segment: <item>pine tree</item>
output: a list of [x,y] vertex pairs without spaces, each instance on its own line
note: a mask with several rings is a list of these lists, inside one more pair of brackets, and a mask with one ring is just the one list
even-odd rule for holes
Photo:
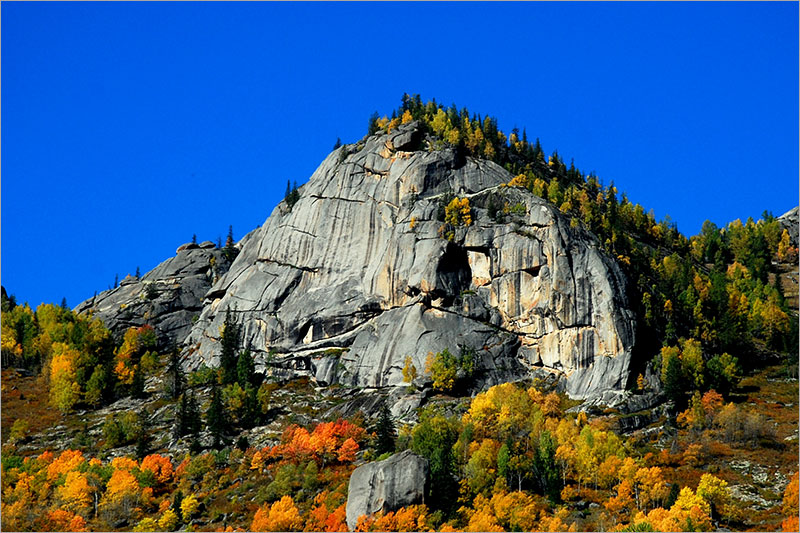
[[245,389],[245,400],[240,419],[244,428],[251,428],[255,426],[260,422],[261,414],[259,407],[257,395],[257,390],[250,384],[248,384]]
[[684,391],[682,381],[680,360],[676,357],[670,357],[665,361],[666,367],[664,385],[664,391],[668,398],[674,401],[678,404],[682,399]]
[[188,391],[188,396],[186,412],[186,425],[188,433],[194,435],[200,432],[201,428],[201,422],[197,402],[192,391]]
[[192,239],[192,244],[197,244],[197,238],[196,234],[193,234]]
[[217,449],[221,448],[223,434],[225,423],[224,419],[223,406],[220,391],[215,380],[212,384],[211,403],[206,415],[206,422],[207,428],[211,434],[213,439],[213,447]]
[[335,150],[341,147],[342,145],[341,139],[338,136],[337,139],[333,147],[333,150]]
[[181,505],[183,498],[183,494],[181,490],[177,490],[174,495],[172,502],[171,509],[175,512],[178,517],[182,517]]
[[186,394],[182,394],[180,400],[180,404],[176,415],[174,429],[174,436],[176,439],[184,436],[188,434],[187,425],[187,398]]
[[225,248],[223,249],[223,253],[230,262],[233,262],[237,255],[238,255],[239,251],[235,246],[235,242],[233,236],[232,224],[230,225],[228,234],[226,240]]
[[233,383],[237,377],[237,359],[236,354],[238,350],[240,342],[240,327],[232,316],[230,308],[226,313],[221,340],[222,350],[220,358],[220,363],[223,375],[222,382],[225,385]]
[[149,450],[149,437],[150,439],[148,428],[148,413],[144,410],[138,413],[138,418],[140,422],[139,426],[136,431],[135,438],[135,453],[138,459],[143,459]]
[[255,365],[249,347],[239,354],[236,367],[237,375],[237,381],[242,388],[246,388],[253,383],[253,380],[255,372]]
[[380,410],[379,416],[376,427],[377,442],[376,443],[376,451],[378,455],[394,452],[395,448],[396,430],[387,404],[384,402]]
[[199,432],[201,423],[199,417],[197,403],[191,391],[186,391],[181,397],[179,409],[176,418],[176,433],[178,438],[188,435],[194,435]]
[[378,122],[380,118],[377,111],[370,116],[368,124],[368,135],[372,135],[378,131],[379,127]]
[[170,359],[167,371],[167,376],[166,385],[167,391],[173,399],[178,399],[183,391],[185,384],[185,378],[178,353],[174,350],[170,355]]
[[289,179],[287,181],[287,185],[285,195],[285,201],[290,212],[294,206],[300,198],[300,196],[297,185],[295,180],[293,187]]
[[66,310],[67,309],[68,309],[67,301],[66,297],[63,297],[61,303],[61,308]]
[[145,379],[140,363],[134,366],[133,378],[131,386],[131,393],[134,398],[139,399],[143,399],[145,396],[144,385],[145,387]]

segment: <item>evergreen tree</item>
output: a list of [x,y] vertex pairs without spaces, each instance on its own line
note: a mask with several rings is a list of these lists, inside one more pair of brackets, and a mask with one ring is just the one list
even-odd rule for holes
[[166,388],[169,395],[174,399],[178,399],[183,391],[185,384],[185,378],[178,352],[174,350],[170,355],[167,373]]
[[174,494],[172,502],[171,508],[179,518],[179,523],[182,515],[181,504],[183,500],[183,494],[181,490],[177,490]]
[[368,135],[372,135],[377,132],[379,128],[378,126],[378,122],[380,119],[379,115],[376,110],[370,117],[368,124]]
[[377,441],[376,444],[376,451],[378,455],[394,452],[395,448],[396,430],[387,404],[384,402],[380,410],[376,428]]
[[342,145],[341,139],[338,136],[337,139],[333,147],[333,150],[335,150],[341,147]]
[[222,371],[222,383],[226,385],[236,381],[237,375],[237,358],[236,354],[238,350],[240,342],[240,327],[232,316],[230,308],[226,313],[221,340],[222,350],[220,358],[220,362]]
[[194,435],[200,432],[201,428],[201,422],[197,402],[192,391],[187,391],[188,397],[186,411],[186,425],[188,433]]
[[176,414],[174,426],[174,437],[176,440],[188,434],[187,425],[187,397],[184,393],[180,398],[180,403]]
[[226,243],[223,252],[227,259],[232,263],[238,254],[239,250],[235,247],[235,242],[233,236],[232,224],[230,225],[228,234],[226,239]]
[[213,439],[213,447],[217,449],[221,447],[224,428],[225,424],[222,399],[217,383],[212,381],[211,403],[206,415],[206,422],[207,428],[211,434]]
[[62,309],[67,310],[68,308],[67,301],[66,297],[63,297],[60,305]]
[[197,244],[197,238],[196,234],[193,234],[192,239],[192,244]]
[[245,389],[245,400],[240,418],[244,427],[249,429],[259,424],[261,419],[262,414],[260,410],[257,395],[257,391],[253,385],[248,384]]
[[139,399],[143,399],[145,396],[144,385],[145,387],[145,378],[143,372],[141,368],[141,363],[134,365],[134,370],[132,382],[131,387],[131,393],[134,398]]
[[134,437],[135,439],[135,451],[136,457],[140,460],[146,456],[150,448],[149,441],[150,436],[148,428],[149,424],[149,419],[147,411],[142,410],[138,415],[139,424]]
[[248,348],[240,352],[236,367],[237,375],[237,380],[239,384],[243,389],[248,387],[249,385],[253,384],[255,371],[255,364],[249,348]]
[[179,438],[188,435],[195,435],[201,430],[201,424],[197,404],[192,391],[187,391],[181,395],[180,404],[175,423],[176,431],[176,437]]
[[285,195],[285,201],[290,212],[294,206],[300,198],[298,187],[295,180],[293,187],[289,179],[287,181],[287,185]]
[[683,390],[680,361],[678,357],[672,357],[667,359],[666,364],[664,387],[664,391],[668,398],[672,400],[676,403],[676,406],[679,405],[683,397]]

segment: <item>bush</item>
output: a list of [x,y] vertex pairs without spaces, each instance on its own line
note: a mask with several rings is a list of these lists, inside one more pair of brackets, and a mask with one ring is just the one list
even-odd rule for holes
[[102,432],[106,442],[106,446],[111,448],[120,446],[134,442],[143,430],[143,425],[140,417],[136,412],[128,411],[119,416],[114,413],[108,414],[104,422]]
[[218,372],[204,364],[195,371],[190,373],[188,377],[188,384],[190,387],[210,385],[217,377]]
[[442,351],[434,355],[430,353],[426,362],[426,370],[432,375],[434,389],[442,391],[453,391],[458,380],[468,380],[474,375],[477,359],[477,354],[474,349],[465,345],[460,345],[460,356],[455,356],[446,348]]

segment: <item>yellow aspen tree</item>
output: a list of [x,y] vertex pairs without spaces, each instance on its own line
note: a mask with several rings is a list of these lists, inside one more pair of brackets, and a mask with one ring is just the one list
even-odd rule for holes
[[80,355],[78,351],[63,343],[53,343],[53,357],[50,364],[50,404],[63,412],[69,411],[80,398],[80,387],[76,380],[76,370],[75,363]]

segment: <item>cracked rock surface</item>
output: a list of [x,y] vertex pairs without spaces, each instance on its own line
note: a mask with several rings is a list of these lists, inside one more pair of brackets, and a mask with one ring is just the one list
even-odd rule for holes
[[355,469],[350,477],[346,513],[346,519],[349,530],[354,530],[359,516],[382,512],[396,511],[400,507],[424,503],[425,487],[429,469],[427,460],[406,450],[385,460],[365,464]]
[[148,323],[156,330],[161,349],[167,349],[176,345],[180,347],[191,329],[193,322],[201,313],[205,296],[215,281],[225,273],[230,265],[222,250],[215,247],[213,243],[207,241],[199,245],[190,243],[179,247],[174,257],[168,259],[140,278],[128,276],[115,288],[101,293],[77,306],[74,310],[79,313],[91,313],[102,320],[115,337],[120,340],[129,327],[139,327]]
[[[570,225],[570,221],[547,202],[523,189],[504,186],[513,176],[493,162],[465,158],[449,149],[428,151],[415,122],[387,134],[370,136],[356,145],[345,145],[329,155],[300,190],[301,197],[291,210],[282,201],[263,224],[240,241],[241,252],[229,269],[209,290],[200,316],[187,336],[184,351],[188,368],[218,364],[220,328],[230,308],[243,326],[243,342],[250,345],[260,370],[315,377],[320,383],[364,387],[403,386],[402,368],[407,355],[422,374],[428,354],[467,345],[478,351],[477,388],[529,376],[532,370],[548,370],[565,376],[569,395],[582,399],[625,387],[634,335],[634,317],[625,293],[625,278],[616,263],[603,253],[594,235]],[[437,217],[442,197],[449,192],[471,200],[473,224],[452,228],[451,241]],[[487,208],[490,199],[515,208],[501,223],[490,218]]]

